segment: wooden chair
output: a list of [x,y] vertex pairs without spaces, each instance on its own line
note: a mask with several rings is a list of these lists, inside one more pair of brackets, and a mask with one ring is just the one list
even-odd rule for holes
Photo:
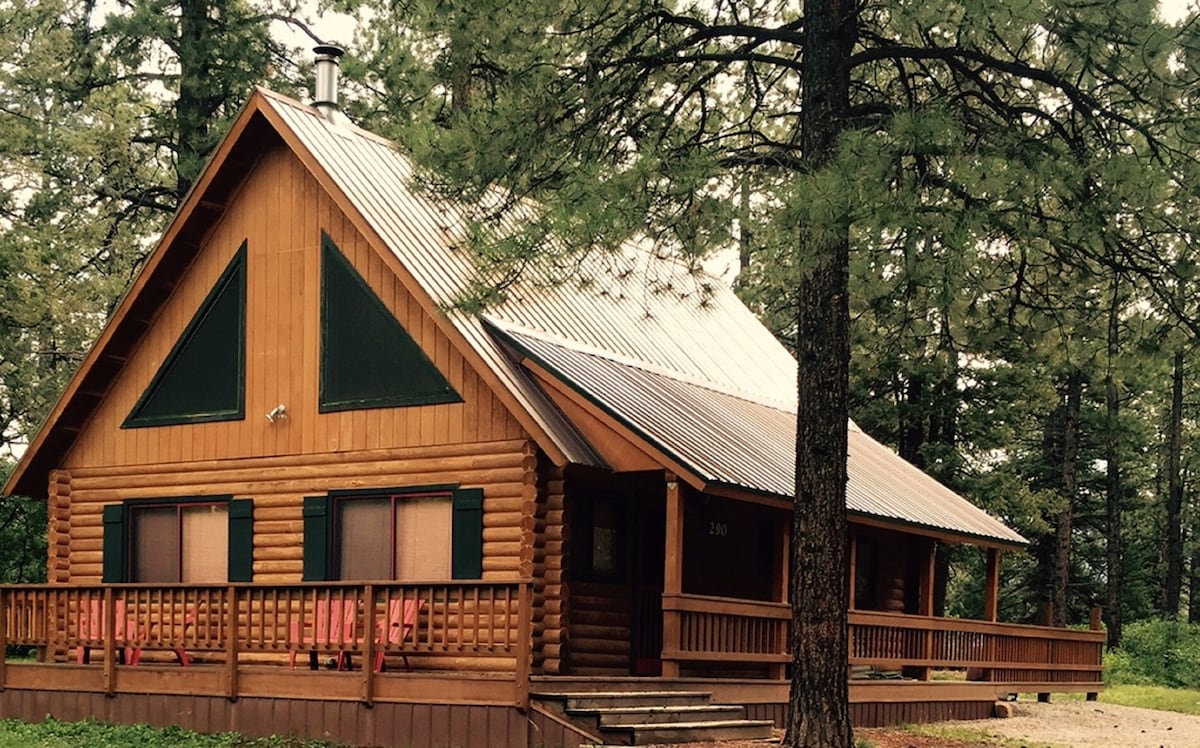
[[[400,645],[407,639],[414,629],[419,612],[424,606],[424,599],[400,600],[389,600],[387,618],[378,622],[377,626],[379,633],[377,640],[379,648],[375,654],[374,672],[380,672],[384,669],[385,645]],[[406,670],[411,670],[406,654],[400,653]]]
[[[104,600],[99,597],[90,597],[79,600],[78,623],[78,632],[81,642],[77,649],[77,663],[82,664],[90,664],[90,648],[84,641],[103,641],[105,637]],[[144,638],[144,630],[140,638],[137,623],[129,618],[125,599],[115,599],[114,604],[115,611],[114,638],[118,641],[125,639],[127,630],[133,639]],[[122,664],[137,665],[140,659],[141,648],[130,646],[117,649]]]
[[344,645],[356,646],[357,600],[351,599],[318,599],[315,603],[315,615],[306,628],[311,629],[311,634],[302,637],[300,629],[300,621],[294,619],[289,626],[289,666],[294,669],[297,652],[301,645],[308,645],[310,652],[310,669],[317,669],[318,649],[337,649],[337,669],[341,670],[350,668],[349,654]]

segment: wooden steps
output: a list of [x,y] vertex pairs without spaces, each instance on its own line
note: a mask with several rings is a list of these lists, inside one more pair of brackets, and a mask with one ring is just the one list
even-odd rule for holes
[[597,736],[606,745],[645,745],[669,743],[732,740],[768,740],[772,738],[773,722],[747,719],[742,706],[710,704],[711,694],[706,692],[680,691],[633,691],[616,692],[533,693],[532,697],[577,725],[586,733]]

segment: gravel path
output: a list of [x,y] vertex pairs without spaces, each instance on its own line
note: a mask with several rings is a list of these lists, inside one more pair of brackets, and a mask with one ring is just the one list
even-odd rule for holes
[[967,727],[982,728],[995,735],[1076,748],[1197,748],[1200,744],[1200,716],[1094,702],[1067,702],[1057,703],[1017,702],[1015,716],[1008,719],[953,723]]
[[[1200,716],[1094,702],[1069,701],[1058,703],[1017,702],[1013,718],[938,723],[943,726],[988,733],[994,737],[1062,748],[1200,748]],[[972,748],[997,745],[995,741],[970,742],[914,735],[902,729],[865,729],[856,731],[856,737],[864,737],[880,748]],[[762,742],[735,741],[726,743],[696,743],[673,746],[669,748],[762,748]]]

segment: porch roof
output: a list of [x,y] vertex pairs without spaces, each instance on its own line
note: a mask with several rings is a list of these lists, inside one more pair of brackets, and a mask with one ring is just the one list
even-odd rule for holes
[[[753,401],[705,382],[691,380],[664,369],[620,357],[492,318],[491,327],[525,358],[530,359],[651,445],[690,469],[707,484],[791,498],[794,492],[796,408]],[[848,426],[848,465],[847,510],[857,514],[1003,545],[1024,545],[1026,539],[903,459],[849,421]]]

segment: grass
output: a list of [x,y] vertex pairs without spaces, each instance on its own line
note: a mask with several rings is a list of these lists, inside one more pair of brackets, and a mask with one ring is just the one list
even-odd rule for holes
[[[1106,686],[1099,694],[1099,702],[1175,712],[1192,715],[1200,715],[1200,690],[1181,689],[1150,685],[1115,684]],[[1083,694],[1054,695],[1055,700],[1080,700],[1084,698]]]
[[171,746],[175,748],[337,748],[337,744],[326,741],[309,741],[289,737],[250,738],[234,733],[204,735],[177,727],[155,728],[145,725],[110,725],[89,720],[80,722],[62,722],[49,718],[41,723],[30,723],[14,720],[0,720],[0,748],[72,748],[83,745],[93,748],[124,748],[136,746]]

